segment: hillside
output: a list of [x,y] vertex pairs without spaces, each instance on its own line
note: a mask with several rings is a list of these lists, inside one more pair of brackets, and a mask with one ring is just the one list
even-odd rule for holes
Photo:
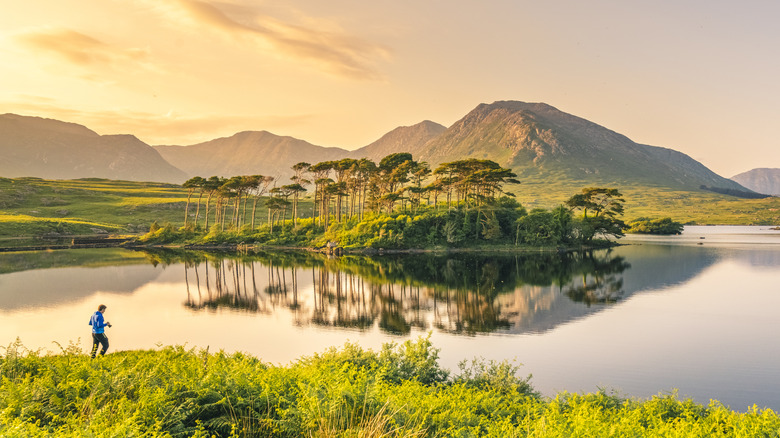
[[638,183],[691,190],[698,190],[701,185],[744,190],[739,184],[719,176],[685,154],[670,149],[638,144],[624,136],[587,120],[560,111],[544,103],[528,103],[513,101],[502,101],[491,104],[481,104],[427,145],[418,158],[432,164],[470,157],[495,160],[504,166],[513,168],[523,180],[555,179],[582,184],[599,184],[618,185]]
[[167,160],[191,176],[218,176],[253,175],[258,174],[283,178],[289,177],[293,164],[304,161],[312,163],[343,158],[349,152],[339,148],[327,148],[314,145],[305,141],[286,136],[280,136],[264,131],[244,131],[229,137],[221,138],[189,146],[155,146],[156,150]]
[[399,152],[406,152],[411,153],[415,158],[421,155],[425,152],[427,143],[447,130],[445,126],[427,120],[412,126],[407,126],[399,127],[389,132],[376,141],[366,146],[349,153],[349,156],[356,159],[363,158],[368,158],[376,162],[378,162],[387,155]]
[[776,196],[780,196],[780,168],[757,168],[731,177],[731,179],[756,192]]
[[225,176],[259,174],[277,177],[284,179],[290,176],[292,165],[304,161],[313,164],[321,161],[336,160],[348,157],[359,158],[368,158],[377,161],[389,154],[400,151],[410,152],[414,155],[418,154],[429,140],[444,131],[445,127],[430,121],[425,121],[409,127],[398,127],[367,146],[354,151],[337,148],[328,148],[315,145],[292,137],[275,135],[266,131],[249,131],[236,134],[230,137],[217,139],[190,146],[159,146],[155,147],[166,160],[184,171],[190,176]]
[[55,179],[81,178],[90,177],[137,181],[178,182],[185,176],[183,172],[168,163],[150,146],[131,135],[100,135],[81,125],[42,118],[5,114],[0,116],[0,164],[0,177],[24,177],[28,176]]

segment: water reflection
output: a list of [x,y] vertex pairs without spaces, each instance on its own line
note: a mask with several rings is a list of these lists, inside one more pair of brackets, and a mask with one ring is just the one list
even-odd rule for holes
[[[195,311],[214,311],[223,307],[236,311],[269,314],[282,307],[293,313],[295,324],[368,330],[375,326],[387,333],[405,335],[416,329],[436,328],[440,331],[458,334],[488,333],[498,331],[537,331],[547,329],[548,323],[536,328],[530,321],[560,320],[565,321],[584,313],[592,306],[615,302],[625,295],[623,273],[630,265],[623,256],[607,251],[513,255],[499,254],[465,254],[443,255],[413,254],[377,257],[350,256],[331,258],[309,253],[256,253],[237,256],[192,251],[156,251],[145,254],[152,265],[182,265],[187,294],[185,306]],[[545,313],[562,313],[560,318],[541,317]],[[578,312],[567,308],[572,306],[585,309]]]
[[17,310],[29,308],[51,307],[89,297],[100,291],[119,294],[131,294],[143,286],[155,281],[161,272],[148,268],[148,259],[141,253],[114,248],[106,249],[83,249],[0,253],[0,310]]
[[334,260],[308,253],[217,254],[188,251],[139,251],[100,249],[0,254],[0,332],[5,346],[19,335],[27,348],[51,348],[53,339],[64,345],[85,335],[85,319],[101,301],[112,309],[112,344],[119,349],[147,349],[159,345],[186,345],[247,352],[270,362],[284,363],[350,340],[369,348],[432,331],[444,367],[455,369],[459,361],[473,357],[500,360],[516,358],[525,364],[524,373],[534,373],[534,386],[548,396],[561,390],[594,392],[598,388],[616,388],[628,395],[644,397],[675,388],[705,404],[713,397],[737,409],[756,404],[778,409],[780,350],[766,347],[775,343],[778,326],[780,246],[763,240],[759,244],[719,243],[709,234],[702,240],[698,232],[687,242],[630,239],[633,244],[593,253],[549,254],[454,254],[437,256],[414,254],[373,258],[349,256]]
[[[292,316],[292,322],[298,326],[345,328],[364,331],[376,328],[388,334],[405,335],[417,329],[469,335],[480,333],[540,333],[599,310],[636,292],[659,289],[687,281],[724,256],[716,249],[676,245],[633,245],[609,251],[518,254],[497,253],[411,254],[378,257],[348,256],[330,259],[318,253],[294,252],[221,253],[178,250],[133,251],[114,249],[80,250],[8,254],[0,255],[0,310],[46,307],[84,298],[98,292],[132,293],[148,284],[171,283],[181,290],[187,310],[214,313],[221,309],[246,314],[271,315],[280,311]],[[738,253],[761,266],[777,265],[776,254]]]

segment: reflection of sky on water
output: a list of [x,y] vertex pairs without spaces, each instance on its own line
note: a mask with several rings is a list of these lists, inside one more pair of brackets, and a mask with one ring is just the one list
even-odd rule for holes
[[[208,302],[204,264],[186,269],[184,263],[154,266],[147,264],[93,268],[67,268],[16,272],[0,275],[0,345],[6,345],[18,336],[27,347],[57,350],[52,341],[63,343],[80,338],[85,348],[89,338],[88,317],[100,302],[110,305],[105,317],[115,325],[109,332],[112,349],[154,349],[159,344],[176,344],[248,352],[272,363],[285,363],[349,340],[377,350],[383,342],[411,339],[431,329],[443,366],[455,370],[459,361],[477,356],[499,360],[517,358],[526,373],[532,373],[534,386],[548,395],[560,390],[594,391],[599,387],[614,388],[625,394],[645,397],[674,388],[704,404],[712,397],[743,411],[751,403],[780,409],[780,358],[774,337],[780,327],[775,314],[780,302],[780,247],[764,244],[747,251],[740,245],[657,244],[648,242],[616,248],[611,257],[621,256],[632,266],[619,274],[623,293],[615,304],[574,302],[560,285],[524,285],[496,297],[494,305],[511,326],[498,328],[490,335],[459,336],[438,327],[452,327],[451,319],[478,308],[488,316],[484,300],[460,309],[454,303],[455,295],[437,292],[437,301],[419,292],[421,288],[396,286],[392,293],[405,296],[406,318],[413,323],[405,336],[381,330],[378,322],[363,330],[312,324],[311,314],[320,307],[328,310],[322,320],[332,322],[349,307],[350,294],[318,302],[316,291],[322,280],[309,268],[296,268],[297,298],[267,288],[283,275],[284,284],[292,284],[291,268],[273,269],[254,263],[254,276],[235,277],[239,263],[233,264],[219,280],[224,284],[240,285],[244,292],[259,289],[256,312],[222,306],[198,309],[198,303]],[[366,285],[354,284],[360,277],[329,273],[328,284],[353,282],[344,292],[364,294]],[[213,264],[209,273],[212,287],[216,280]]]
[[121,294],[131,294],[139,288],[155,280],[161,272],[148,265],[117,266],[94,268],[81,268],[75,267],[54,269],[42,271],[33,270],[0,275],[0,309],[5,311],[39,307],[53,307],[73,301],[87,298],[98,292]]
[[780,230],[774,230],[769,226],[685,226],[682,234],[671,236],[639,235],[628,235],[622,240],[629,242],[641,242],[664,243],[678,245],[690,245],[730,247],[735,248],[754,249],[758,246],[767,245],[780,245]]

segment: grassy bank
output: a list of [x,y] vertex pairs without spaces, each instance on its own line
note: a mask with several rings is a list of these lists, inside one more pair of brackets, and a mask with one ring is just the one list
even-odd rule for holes
[[522,437],[632,437],[772,437],[780,435],[780,416],[771,410],[752,409],[741,414],[712,401],[707,407],[672,395],[660,395],[647,400],[633,400],[602,392],[591,394],[561,393],[551,399],[538,396],[527,378],[516,378],[518,367],[508,363],[464,362],[456,374],[438,367],[438,352],[425,337],[415,342],[387,345],[378,353],[349,344],[283,366],[271,365],[249,355],[216,353],[167,346],[158,351],[131,351],[114,353],[92,360],[72,346],[55,355],[42,355],[15,344],[4,349],[0,364],[0,435],[13,437],[50,436],[270,436],[287,437],[310,436],[408,436],[431,437],[467,436]]

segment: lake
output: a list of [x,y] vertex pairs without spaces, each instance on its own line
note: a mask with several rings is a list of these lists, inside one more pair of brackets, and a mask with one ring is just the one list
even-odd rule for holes
[[443,366],[457,373],[459,361],[480,357],[489,360],[513,360],[522,364],[521,373],[532,374],[531,385],[549,397],[560,391],[578,392],[613,391],[623,396],[643,398],[672,391],[706,405],[713,398],[740,412],[753,405],[780,410],[780,350],[777,346],[780,321],[780,232],[764,227],[687,227],[681,236],[631,236],[622,240],[626,245],[607,250],[571,253],[415,254],[329,258],[318,254],[279,252],[232,254],[178,251],[133,251],[113,248],[0,253],[0,345],[7,346],[18,338],[26,348],[56,352],[74,342],[88,352],[91,345],[89,317],[100,303],[106,304],[111,351],[175,345],[250,353],[269,363],[284,364],[349,341],[377,351],[386,342],[400,343],[430,333]]

